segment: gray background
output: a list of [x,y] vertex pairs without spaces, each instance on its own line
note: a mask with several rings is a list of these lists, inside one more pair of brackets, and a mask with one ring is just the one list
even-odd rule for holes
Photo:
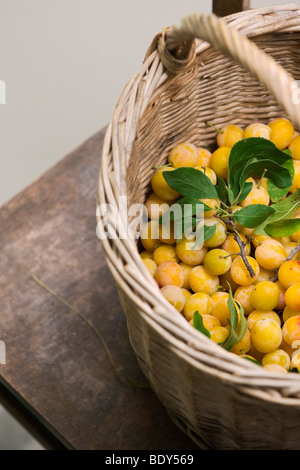
[[[0,106],[0,204],[5,202],[56,162],[101,128],[106,125],[111,116],[117,100],[125,84],[139,68],[147,49],[156,33],[166,26],[177,24],[184,15],[197,11],[211,12],[212,2],[200,0],[0,0],[0,79],[6,82],[6,104]],[[0,406],[0,449],[41,449],[39,445]],[[252,0],[251,8],[291,3],[292,2]]]

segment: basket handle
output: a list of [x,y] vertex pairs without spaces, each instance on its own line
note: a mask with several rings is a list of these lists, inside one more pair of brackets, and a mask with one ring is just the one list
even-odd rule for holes
[[195,37],[208,42],[215,48],[236,61],[267,87],[268,91],[272,93],[285,110],[298,129],[300,129],[300,117],[299,90],[296,81],[286,70],[269,55],[257,47],[255,43],[240,33],[235,28],[226,25],[225,21],[214,14],[195,13],[182,19],[180,26],[165,29],[159,37],[157,45],[161,61],[168,71],[175,74],[191,68],[195,57]]

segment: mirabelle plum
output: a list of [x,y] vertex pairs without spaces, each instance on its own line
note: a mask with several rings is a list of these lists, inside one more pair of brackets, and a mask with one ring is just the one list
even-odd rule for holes
[[189,290],[190,290],[189,280],[189,275],[192,269],[193,269],[193,265],[189,265],[183,262],[179,262],[179,264],[181,267],[183,271],[184,275],[184,281],[183,288]]
[[197,247],[192,249],[196,242],[195,238],[190,240],[185,238],[178,243],[177,242],[176,249],[176,254],[181,261],[186,264],[194,266],[198,265],[202,263],[207,252],[207,248],[203,246],[199,248]]
[[[245,358],[243,359],[249,360],[255,362],[257,361],[254,356],[252,356],[248,354],[243,354],[244,353],[237,355],[241,358]],[[251,346],[250,347],[251,349]]]
[[239,229],[239,233],[245,236],[252,237],[253,237],[254,231],[256,229],[252,229],[245,227],[240,226],[242,227]]
[[[288,258],[289,256],[293,250],[297,247],[298,243],[291,241],[289,243],[285,244],[284,245],[285,250],[287,255]],[[291,258],[294,260],[299,260],[299,252],[298,252]],[[300,231],[299,234],[300,236]]]
[[227,180],[228,174],[229,157],[231,149],[230,147],[222,146],[213,152],[211,157],[210,164],[211,169],[215,172],[215,174],[225,180]]
[[246,354],[250,349],[251,345],[251,334],[249,329],[247,329],[244,335],[240,341],[233,346],[229,351],[238,355]]
[[259,179],[257,179],[257,185],[258,187],[262,187],[266,190],[268,190],[268,178],[263,177]]
[[254,235],[251,240],[252,243],[255,248],[261,244],[264,241],[271,238],[270,236],[266,235]]
[[268,364],[276,364],[282,367],[287,370],[289,370],[290,366],[290,357],[288,353],[282,349],[279,348],[264,355],[262,359],[262,366],[264,366]]
[[159,169],[158,169],[151,179],[151,184],[153,192],[159,197],[164,200],[168,202],[172,202],[176,200],[180,197],[180,194],[176,191],[171,188],[170,187],[167,183],[163,175],[163,172],[169,171],[173,171],[176,169],[172,167],[163,167]]
[[159,238],[159,225],[158,221],[154,220],[151,220],[142,227],[140,235],[141,242],[144,249],[149,252],[153,252],[156,247],[162,244],[162,243]]
[[296,311],[292,310],[288,307],[286,306],[283,311],[282,316],[282,320],[284,324],[290,317],[300,315],[300,311]]
[[282,333],[284,341],[289,345],[292,346],[294,342],[298,342],[298,340],[300,344],[300,315],[294,315],[296,316],[292,316],[285,321],[282,327]]
[[259,351],[263,353],[268,353],[276,349],[280,346],[282,339],[282,331],[280,326],[275,321],[270,318],[258,318],[255,322],[251,330],[251,340],[255,348]]
[[208,273],[204,266],[195,266],[189,275],[189,283],[191,288],[193,292],[203,292],[209,294],[213,292],[219,285],[219,277],[215,275]]
[[[280,347],[282,349],[288,353],[290,357],[291,358],[294,352],[297,350],[298,346],[294,344],[292,345],[295,347],[293,347],[285,342],[283,338]],[[297,342],[296,344],[298,344]]]
[[[221,247],[221,249],[225,250],[227,253],[231,255],[231,258],[233,261],[240,252],[240,249],[238,244],[234,238],[236,234],[229,234],[224,242]],[[250,243],[248,241],[247,243],[247,238],[243,235],[239,234],[239,235],[242,240],[246,244],[244,248],[245,253],[248,257],[250,255],[251,247]]]
[[229,300],[229,293],[227,292],[217,291],[213,293],[210,296],[214,304],[223,299]]
[[260,266],[260,271],[258,276],[254,284],[256,284],[263,281],[269,281],[273,279],[275,275],[275,271],[268,270]]
[[[203,212],[204,217],[206,218],[210,218],[217,214],[219,209],[220,209],[220,200],[218,199],[199,199],[199,202],[204,204],[211,208],[212,208],[212,210]],[[200,218],[202,215],[197,213],[197,214]]]
[[[298,244],[300,241],[300,230],[296,231],[298,232],[294,232],[291,236],[292,241]],[[294,218],[300,218],[300,215],[295,215]],[[299,254],[298,255],[299,257]]]
[[298,350],[299,351],[294,351],[291,357],[290,366],[291,369],[295,369],[294,368],[298,370],[299,373],[300,369],[300,351]]
[[262,123],[256,122],[250,124],[246,127],[244,131],[243,136],[244,139],[252,137],[259,137],[264,138],[270,141],[272,132],[270,128],[266,125]]
[[217,177],[215,173],[211,168],[207,167],[203,167],[197,166],[198,167],[194,167],[203,173],[209,178],[212,183],[212,184],[216,185],[217,183]]
[[199,158],[197,166],[203,167],[202,166],[206,167],[210,167],[210,163],[211,155],[212,155],[210,151],[204,148],[200,147],[197,148]]
[[192,292],[189,290],[183,287],[182,289],[181,289],[185,298],[185,302],[192,296]]
[[170,261],[166,261],[158,266],[155,272],[154,278],[156,279],[160,287],[163,287],[167,285],[175,285],[182,288],[184,283],[184,276],[183,271],[179,264],[175,262]]
[[154,260],[149,258],[146,258],[142,260],[144,264],[152,276],[153,278],[155,273],[157,266]]
[[278,118],[269,122],[268,125],[272,131],[271,140],[280,150],[286,149],[290,144],[293,138],[295,130],[292,124],[288,119],[282,118]]
[[[230,324],[229,323],[228,318],[230,321],[230,313],[227,302],[228,302],[228,299],[224,298],[213,304],[211,314],[217,318],[222,326],[226,326]],[[240,318],[240,314],[239,307],[236,302],[235,304],[238,312],[239,320]]]
[[292,347],[293,351],[290,357],[290,369],[294,369],[294,368],[298,370],[299,373],[300,371],[300,350],[298,349],[294,350]]
[[[211,331],[211,329],[217,326],[221,326],[219,321],[213,316],[209,314],[208,315],[204,314],[205,315],[201,315],[203,320],[203,324],[205,328],[209,331]],[[190,321],[189,319],[189,323],[193,326],[193,317]]]
[[160,290],[162,294],[174,308],[180,312],[182,312],[186,302],[186,300],[181,288],[175,285],[165,285],[167,286],[163,286]]
[[257,204],[269,205],[270,199],[268,192],[265,188],[261,186],[262,187],[255,187],[251,189],[251,190],[244,200],[239,203],[241,207],[246,207],[250,205]]
[[174,168],[185,167],[193,167],[197,166],[199,161],[199,157],[197,149],[195,145],[186,141],[175,146],[170,152],[168,158],[168,162],[172,164]]
[[249,285],[254,283],[259,275],[260,269],[258,262],[254,258],[250,256],[246,256],[247,261],[252,268],[254,272],[254,277],[251,277],[250,273],[245,265],[243,260],[241,256],[239,256],[232,261],[231,274],[233,281],[240,285],[245,285],[243,286]]
[[231,270],[229,270],[229,271],[219,277],[220,281],[220,283],[224,288],[228,293],[230,287],[233,293],[234,293],[239,286],[235,281],[233,281],[231,273]]
[[300,261],[294,260],[288,260],[290,261],[286,261],[279,267],[278,274],[278,279],[283,287],[287,289],[293,284],[297,283],[295,282],[300,282]]
[[151,219],[158,219],[165,213],[166,213],[170,206],[170,202],[168,202],[164,200],[159,197],[154,193],[152,193],[148,198],[145,203],[146,210],[148,218]]
[[229,331],[226,327],[220,326],[216,326],[218,327],[213,327],[210,331],[210,339],[216,343],[218,344],[222,343],[226,340],[229,335]]
[[278,288],[280,293],[279,298],[279,300],[277,306],[276,305],[275,310],[279,310],[280,311],[284,310],[285,306],[285,294],[286,290],[281,284],[278,280],[274,282],[276,284]]
[[143,259],[153,259],[153,252],[152,252],[145,250],[140,253],[140,257]]
[[294,172],[293,180],[292,182],[292,186],[289,191],[292,193],[293,193],[298,189],[300,188],[300,161],[298,160],[293,160]]
[[203,314],[202,316],[204,327],[209,331],[211,331],[212,328],[219,326],[221,326],[220,323],[217,318],[210,314]]
[[153,259],[155,262],[157,266],[167,261],[172,261],[178,263],[179,263],[179,259],[177,255],[176,254],[176,250],[175,246],[170,245],[166,244],[168,245],[162,245],[156,248],[153,253]]
[[203,292],[199,292],[191,295],[187,300],[185,304],[183,312],[185,317],[189,322],[193,317],[194,313],[197,311],[202,315],[207,315],[211,314],[213,303],[209,295]]
[[277,364],[265,364],[267,365],[263,366],[263,369],[271,373],[281,374],[285,374],[289,372],[283,367]]
[[288,147],[291,152],[292,156],[294,160],[300,160],[300,135],[298,135],[293,138]]
[[284,237],[271,237],[274,239],[278,241],[284,246],[288,245],[291,241],[291,238],[288,236]]
[[297,282],[293,284],[286,290],[285,295],[285,302],[288,307],[292,310],[296,311],[300,311],[300,282]]
[[252,356],[255,360],[261,364],[264,354],[256,349],[253,345],[252,341],[250,347],[250,348],[247,354]]
[[278,326],[281,326],[281,320],[279,315],[274,311],[268,311],[253,310],[249,315],[247,318],[248,324],[248,328],[251,330],[253,326],[258,319],[266,318],[271,320],[278,324]]
[[240,127],[236,125],[231,124],[223,127],[222,127],[218,133],[217,138],[217,145],[220,147],[227,147],[232,148],[234,144],[241,140],[243,137],[243,129]]
[[227,235],[226,226],[224,222],[220,220],[212,219],[208,219],[203,223],[208,227],[215,225],[216,225],[216,230],[214,234],[208,239],[204,241],[204,246],[208,248],[214,248],[219,246],[223,244],[226,239]]
[[254,309],[262,311],[270,311],[276,308],[279,301],[280,292],[278,286],[274,282],[268,281],[264,281],[257,283],[251,293],[250,301],[254,308]]
[[279,268],[282,263],[286,260],[287,256],[284,247],[281,243],[276,240],[270,238],[262,242],[255,250],[255,258],[259,264],[259,265],[268,270],[274,270]]
[[250,314],[254,309],[250,301],[251,293],[254,288],[254,284],[251,284],[247,286],[239,286],[236,290],[234,294],[234,299],[237,300],[244,310],[244,313],[246,316]]
[[217,275],[221,275],[225,273],[230,269],[232,262],[230,255],[224,250],[220,249],[212,249],[205,255],[203,263],[207,271],[212,274]]
[[170,221],[163,224],[159,224],[159,240],[164,244],[168,244],[172,245],[176,243],[174,228],[174,221]]

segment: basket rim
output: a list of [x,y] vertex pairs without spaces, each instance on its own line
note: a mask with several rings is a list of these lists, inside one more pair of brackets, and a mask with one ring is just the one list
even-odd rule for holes
[[[191,328],[187,321],[164,298],[159,292],[159,302],[155,293],[156,285],[141,260],[134,240],[111,240],[107,239],[102,240],[106,260],[116,282],[138,307],[143,319],[154,327],[166,341],[188,361],[202,369],[204,364],[199,360],[199,355],[209,355],[211,364],[206,367],[208,373],[215,374],[245,390],[251,391],[266,399],[273,400],[300,406],[300,376],[292,373],[281,375],[264,371],[249,361],[244,361],[241,366],[241,358],[232,354]],[[126,179],[127,167],[135,136],[136,125],[149,103],[160,91],[168,77],[168,73],[164,70],[155,43],[155,37],[140,68],[124,87],[106,131],[102,151],[102,158],[99,177],[99,204],[112,204],[118,212],[118,197],[122,194],[126,194]],[[300,32],[300,6],[293,4],[274,7],[265,7],[237,13],[224,18],[228,25],[233,25],[243,34],[249,37],[257,37],[263,34],[275,32]],[[211,46],[207,42],[198,40],[195,51],[197,56]],[[255,30],[252,28],[255,21]]]

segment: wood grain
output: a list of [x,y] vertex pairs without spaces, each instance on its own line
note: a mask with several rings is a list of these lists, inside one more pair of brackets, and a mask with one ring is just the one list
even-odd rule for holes
[[120,305],[114,281],[105,263],[100,240],[96,237],[96,215],[97,183],[104,129],[84,143],[1,208],[0,221],[1,256],[0,261],[0,338],[6,344],[6,365],[0,365],[0,384],[19,399],[42,424],[68,448],[92,450],[107,449],[195,449],[196,445],[176,427],[152,391],[127,385],[120,381],[99,339],[85,322],[63,303],[34,281],[32,275],[36,276],[88,319],[101,334],[109,350],[118,373],[124,378],[149,387],[139,368],[129,342],[125,317]]
[[246,10],[250,8],[250,0],[213,0],[213,11],[216,15],[221,17],[239,12],[240,11]]

